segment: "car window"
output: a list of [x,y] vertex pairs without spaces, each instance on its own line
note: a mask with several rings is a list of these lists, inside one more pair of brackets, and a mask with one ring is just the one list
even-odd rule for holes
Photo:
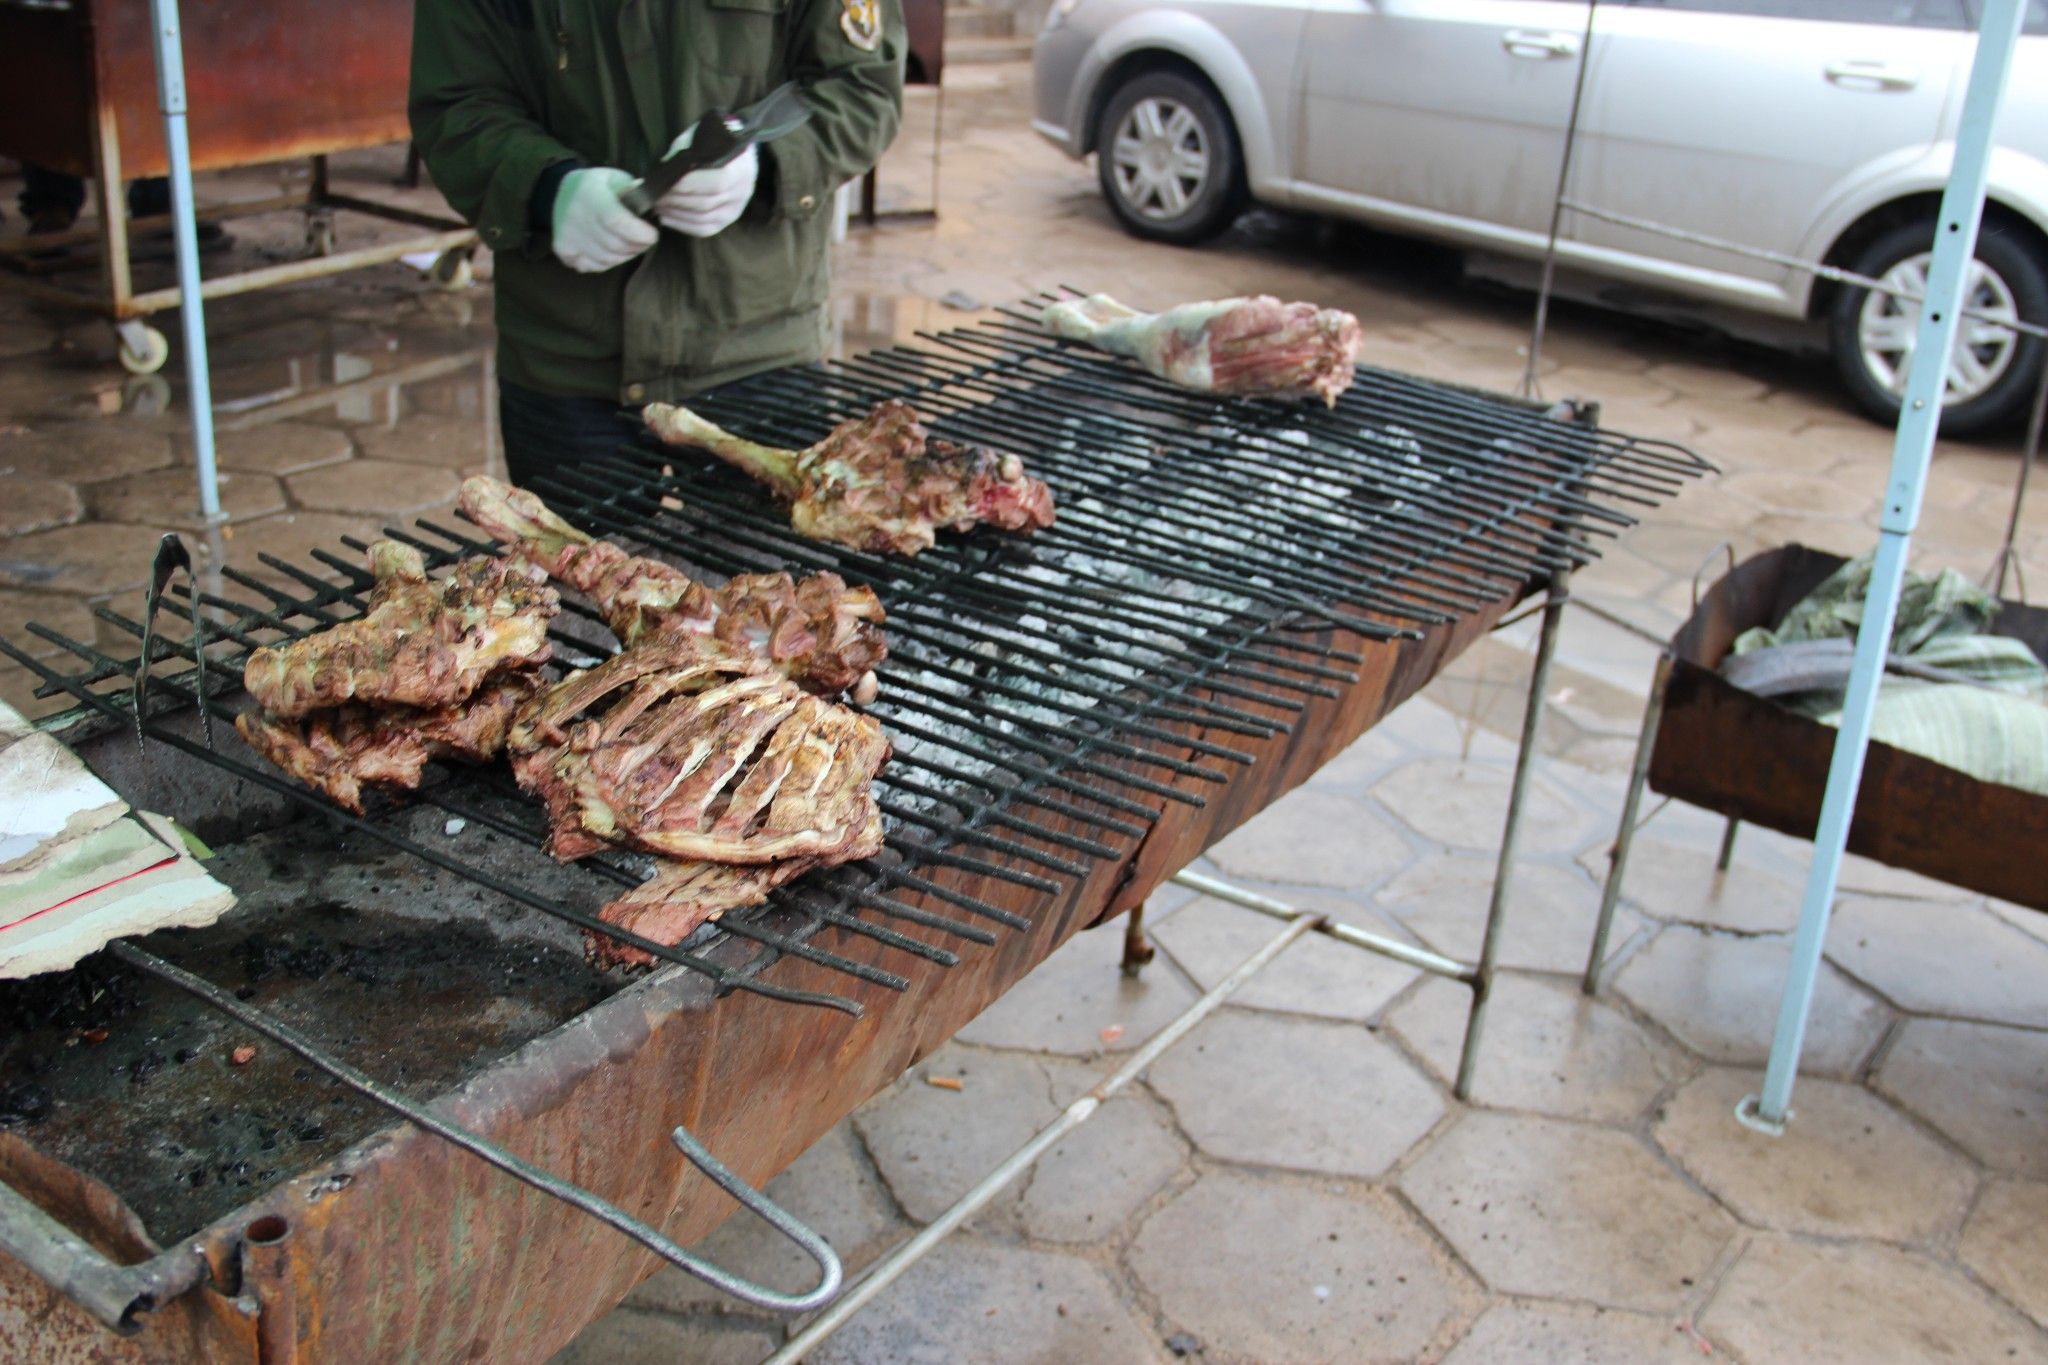
[[[1960,29],[1970,26],[1963,0],[1634,0],[1635,7],[1765,17],[1933,28]],[[2048,10],[2048,0],[2030,0],[2030,22],[2034,11]]]

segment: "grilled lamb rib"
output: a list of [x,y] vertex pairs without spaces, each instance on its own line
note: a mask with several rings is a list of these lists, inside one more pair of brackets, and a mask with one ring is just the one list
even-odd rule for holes
[[871,588],[849,588],[837,574],[819,573],[796,580],[783,573],[738,575],[719,588],[709,588],[662,561],[630,555],[612,542],[594,538],[567,523],[535,495],[483,475],[465,481],[460,495],[463,511],[494,538],[513,547],[516,554],[600,604],[614,633],[629,647],[669,629],[709,637],[749,652],[810,691],[829,694],[851,689],[863,702],[873,697],[873,670],[886,656],[882,608]]
[[656,403],[643,410],[645,423],[664,443],[703,448],[765,484],[789,508],[792,528],[806,537],[869,552],[913,556],[933,545],[938,527],[965,531],[980,523],[1025,533],[1054,524],[1053,497],[1047,485],[1027,475],[1019,458],[932,438],[909,403],[891,399],[880,404],[864,417],[843,422],[819,442],[801,452],[772,448],[736,437],[683,407]]
[[[797,858],[761,865],[733,865],[691,860],[660,860],[653,878],[605,905],[598,914],[603,921],[644,938],[670,946],[682,943],[703,923],[714,921],[727,911],[759,905],[770,891],[821,865],[817,859]],[[598,966],[645,966],[655,961],[644,949],[586,930],[586,954]]]
[[462,561],[447,578],[429,579],[418,551],[393,541],[378,541],[368,554],[376,581],[363,616],[282,645],[256,649],[245,663],[243,684],[270,718],[288,720],[351,702],[436,710],[461,704],[496,672],[538,666],[551,656],[547,627],[559,608],[559,598],[538,570],[506,560],[480,556]]
[[365,785],[416,790],[428,760],[448,757],[481,764],[501,752],[515,714],[536,692],[539,681],[534,673],[521,671],[497,674],[462,703],[434,710],[401,707],[381,708],[354,702],[287,721],[252,710],[236,718],[236,729],[255,751],[292,776],[321,791],[346,809],[361,815]]
[[1185,304],[1158,314],[1144,314],[1101,294],[1046,307],[1041,323],[1055,334],[1137,361],[1153,374],[1189,389],[1224,396],[1319,397],[1329,406],[1352,383],[1362,342],[1361,326],[1353,314],[1300,302],[1284,304],[1269,295]]

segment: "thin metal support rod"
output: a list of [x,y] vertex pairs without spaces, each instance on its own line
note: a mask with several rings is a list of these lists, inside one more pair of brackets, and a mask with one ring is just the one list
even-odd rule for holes
[[1546,330],[1549,305],[1553,293],[1558,243],[1579,124],[1583,93],[1589,68],[1598,0],[1589,0],[1586,11],[1552,210],[1548,231],[1526,365],[1519,392],[1524,399],[1539,397],[1538,378],[1542,345]]
[[2048,419],[2048,347],[2044,347],[2042,373],[2038,383],[2018,470],[2017,479],[2004,537],[1993,569],[1991,590],[1994,596],[2004,597],[2009,571],[2017,564],[2016,542],[2027,498],[2032,470],[2039,454],[2043,433],[2044,419]]
[[1569,590],[1569,571],[1561,570],[1552,576],[1540,629],[1536,656],[1532,670],[1517,759],[1482,944],[1473,982],[1473,994],[1454,1092],[1460,1100],[1469,1099],[1493,982],[1505,909],[1511,890],[1522,816],[1546,703],[1549,676]]
[[115,939],[106,950],[134,968],[198,997],[206,1004],[276,1042],[361,1095],[526,1184],[599,1220],[691,1275],[753,1305],[775,1312],[802,1313],[832,1300],[844,1278],[840,1261],[824,1239],[736,1176],[680,1125],[672,1130],[671,1139],[682,1153],[720,1188],[797,1245],[819,1266],[820,1281],[813,1289],[792,1295],[754,1284],[697,1257],[656,1230],[591,1192],[559,1179],[382,1084],[350,1064],[325,1052],[317,1043],[289,1025],[246,1004],[214,984],[125,941]]
[[1145,904],[1140,903],[1129,912],[1126,919],[1124,942],[1120,968],[1122,974],[1128,978],[1137,978],[1144,967],[1155,958],[1155,949],[1144,931]]
[[1657,732],[1662,720],[1673,659],[1668,649],[1659,656],[1646,705],[1617,834],[1603,888],[1602,898],[1582,983],[1584,994],[1597,994],[1601,972],[1607,953],[1613,918],[1621,897],[1625,871],[1638,823],[1640,808]]
[[1737,817],[1731,816],[1727,820],[1717,855],[1715,865],[1717,873],[1726,873],[1731,865],[1742,821]]
[[1892,467],[1855,655],[1814,842],[1814,850],[1762,1092],[1740,1102],[1736,1117],[1748,1126],[1771,1134],[1784,1132],[1841,867],[1864,767],[1875,709],[1939,423],[1950,358],[1982,216],[1990,158],[1998,112],[2025,10],[2022,0],[1986,0],[1965,97],[1949,183],[1944,191],[1926,290],[1895,439]]
[[1145,1071],[1163,1054],[1296,940],[1317,927],[1323,915],[1305,911],[1207,993],[1134,1052],[1121,1067],[1090,1090],[993,1170],[918,1234],[870,1269],[833,1307],[818,1316],[763,1365],[787,1365],[799,1361],[997,1195],[1059,1141],[1098,1112],[1105,1102]]
[[151,0],[160,109],[163,117],[168,160],[180,308],[201,515],[210,522],[222,519],[216,466],[209,365],[202,298],[187,119],[187,103],[178,0]]
[[[1447,978],[1470,983],[1475,975],[1473,967],[1449,957],[1337,921],[1327,920],[1316,928],[1325,936]],[[1185,869],[1171,877],[1172,881],[1208,896],[1282,920],[1291,920],[1303,912],[1295,906],[1190,869]]]

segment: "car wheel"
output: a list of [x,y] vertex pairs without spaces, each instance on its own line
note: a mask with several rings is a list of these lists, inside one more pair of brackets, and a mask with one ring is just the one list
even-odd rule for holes
[[[1941,425],[1945,433],[1966,434],[1995,430],[2016,422],[2028,409],[2042,372],[2043,341],[1999,325],[1997,319],[2048,322],[2048,269],[2018,236],[1987,226],[1980,236],[1965,293],[1966,306],[1979,316],[1964,315],[1950,359]],[[1865,288],[1847,287],[1837,295],[1829,316],[1830,347],[1839,372],[1858,403],[1881,421],[1896,422],[1920,319],[1920,305]],[[1925,220],[1884,233],[1847,264],[1850,270],[1924,297],[1935,225]]]
[[1242,161],[1235,130],[1221,100],[1201,82],[1173,72],[1151,72],[1126,82],[1108,100],[1096,130],[1099,177],[1105,198],[1126,229],[1140,237],[1183,245],[1204,241],[1229,228],[1246,203]]

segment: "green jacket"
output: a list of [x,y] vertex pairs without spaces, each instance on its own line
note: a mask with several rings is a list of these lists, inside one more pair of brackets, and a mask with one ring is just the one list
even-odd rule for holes
[[[905,38],[899,0],[417,0],[409,108],[415,142],[438,187],[493,250],[503,377],[549,394],[614,397],[629,403],[674,399],[757,370],[817,358],[824,338],[831,197],[837,186],[869,169],[894,136],[900,117]],[[547,206],[534,203],[536,183],[553,167],[576,162],[645,174],[679,134],[709,110],[743,108],[791,78],[800,81],[814,116],[807,125],[761,149],[759,188],[739,223],[701,240],[664,230],[656,246],[626,265],[599,275],[577,274],[554,258],[547,237]]]

